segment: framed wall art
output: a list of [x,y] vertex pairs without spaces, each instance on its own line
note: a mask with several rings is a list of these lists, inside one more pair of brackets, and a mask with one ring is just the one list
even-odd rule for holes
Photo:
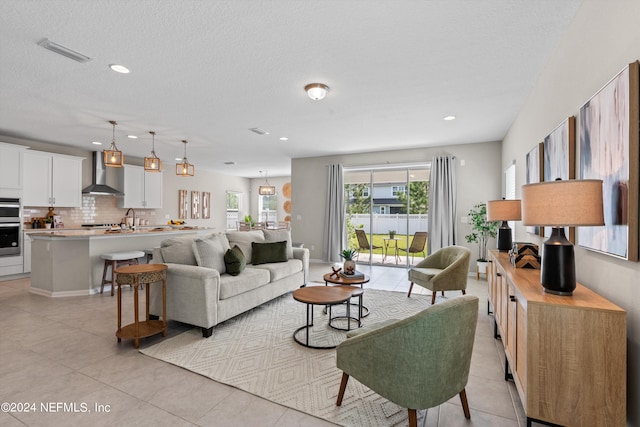
[[[542,161],[544,148],[544,143],[539,143],[530,151],[526,155],[526,184],[537,183],[541,182],[543,175],[543,165]],[[544,228],[537,226],[526,226],[526,231],[529,233],[544,236]]]
[[579,117],[580,179],[599,179],[603,181],[604,227],[578,227],[578,246],[631,261],[638,261],[638,232],[639,140],[639,66],[637,61],[626,67],[580,108]]
[[194,219],[199,219],[200,217],[200,193],[197,191],[191,191],[191,218]]
[[209,219],[210,217],[210,192],[202,192],[202,218],[205,219]]
[[[547,182],[559,179],[564,180],[575,179],[575,117],[571,116],[565,120],[548,135],[544,138],[543,147],[543,181]],[[565,234],[572,243],[575,243],[575,227],[565,227]],[[551,236],[551,227],[545,227],[545,235]]]
[[186,219],[188,218],[189,206],[188,191],[186,190],[179,190],[179,219]]

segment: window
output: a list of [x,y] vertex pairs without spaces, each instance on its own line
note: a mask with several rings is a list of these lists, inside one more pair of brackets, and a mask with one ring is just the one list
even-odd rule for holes
[[392,186],[392,194],[393,196],[397,196],[401,194],[403,195],[406,194],[406,187],[403,185],[399,186]]
[[277,195],[265,195],[263,196],[259,196],[259,204],[258,209],[260,222],[277,222]]
[[226,229],[237,229],[238,222],[242,211],[242,204],[243,194],[239,192],[227,191],[226,194]]

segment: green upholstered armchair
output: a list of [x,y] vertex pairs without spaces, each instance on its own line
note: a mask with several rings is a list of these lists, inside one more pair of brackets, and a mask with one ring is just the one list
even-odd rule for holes
[[469,295],[454,298],[428,308],[406,319],[373,325],[350,332],[347,339],[336,348],[337,367],[344,371],[336,404],[340,407],[350,375],[354,378],[388,400],[408,409],[410,426],[415,427],[417,423],[416,409],[426,409],[442,404],[459,393],[465,417],[470,418],[465,389],[467,383],[478,315],[478,297]]
[[450,246],[438,250],[409,270],[408,274],[408,278],[411,283],[408,294],[410,296],[414,283],[432,291],[432,304],[435,304],[436,292],[441,291],[444,297],[444,291],[455,290],[461,290],[463,295],[466,294],[467,280],[469,272],[470,252],[468,248],[461,246]]

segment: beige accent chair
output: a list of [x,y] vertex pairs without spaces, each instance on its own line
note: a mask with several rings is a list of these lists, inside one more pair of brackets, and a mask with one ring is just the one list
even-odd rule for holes
[[432,304],[435,304],[436,292],[441,291],[444,297],[444,291],[461,290],[463,295],[466,294],[467,280],[469,272],[470,252],[468,248],[461,246],[449,246],[438,250],[420,262],[408,271],[408,279],[411,283],[407,297],[410,297],[414,283],[432,291]]
[[347,339],[336,347],[336,365],[343,373],[336,404],[340,407],[350,375],[381,396],[400,406],[408,408],[409,427],[417,427],[417,410],[431,408],[439,405],[459,394],[465,417],[470,420],[470,412],[465,390],[468,380],[478,314],[478,297],[469,295],[453,298],[437,305],[433,305],[414,315],[402,320],[383,322],[348,332]]

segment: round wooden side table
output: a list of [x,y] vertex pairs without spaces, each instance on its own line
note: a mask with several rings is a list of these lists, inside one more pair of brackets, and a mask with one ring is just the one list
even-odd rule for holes
[[[345,277],[337,271],[333,273],[327,273],[323,275],[323,280],[325,281],[325,285],[331,284],[343,286],[360,286],[361,289],[364,289],[364,285],[370,281],[370,277],[367,275],[359,276],[351,278],[349,277]],[[361,317],[367,317],[369,314],[369,308],[363,305],[361,300],[359,309]]]
[[[137,265],[131,265],[116,269],[116,276],[118,304],[118,327],[116,334],[119,343],[123,339],[134,339],[134,344],[135,348],[139,348],[139,339],[161,333],[165,336],[167,335],[166,310],[166,271],[168,267],[164,264],[141,264]],[[132,285],[134,293],[134,323],[122,327],[122,291],[121,289],[123,285]],[[162,282],[162,298],[163,308],[161,320],[151,320],[149,312],[149,288],[151,284]],[[146,294],[146,317],[144,321],[139,321],[139,307],[138,288],[143,284],[148,284],[145,288]]]

